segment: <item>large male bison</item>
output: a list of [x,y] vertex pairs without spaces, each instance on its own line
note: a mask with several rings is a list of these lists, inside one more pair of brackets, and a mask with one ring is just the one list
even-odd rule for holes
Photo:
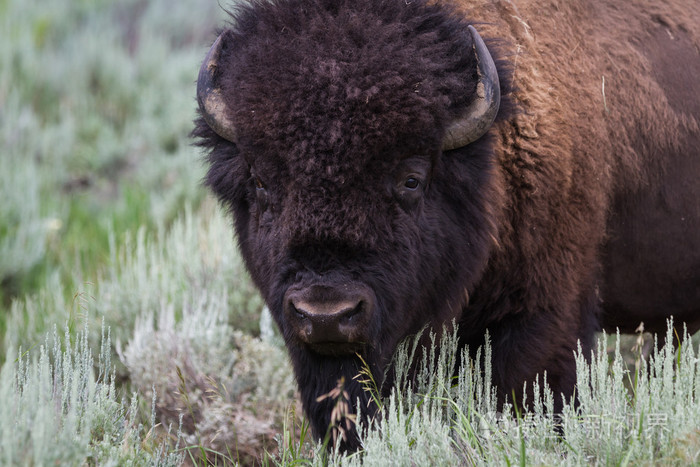
[[[229,27],[215,41],[200,70],[197,92],[201,114],[193,134],[208,152],[208,185],[232,211],[242,256],[285,339],[308,416],[318,436],[327,431],[333,400],[317,398],[329,392],[342,377],[351,401],[369,399],[356,379],[362,356],[376,378],[382,378],[399,341],[428,325],[436,329],[456,319],[461,341],[473,350],[483,343],[486,329],[492,338],[493,380],[503,395],[545,372],[554,391],[570,397],[575,384],[574,351],[579,339],[586,349],[598,329],[632,331],[642,320],[649,331],[663,330],[668,315],[694,332],[700,328],[700,5],[695,0],[544,0],[464,0],[452,6],[433,0],[259,0],[236,8]],[[357,437],[351,432],[344,447],[357,447]]]

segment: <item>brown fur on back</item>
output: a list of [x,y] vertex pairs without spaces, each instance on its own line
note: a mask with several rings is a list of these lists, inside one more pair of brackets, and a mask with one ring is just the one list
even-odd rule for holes
[[[700,278],[689,269],[700,264],[700,185],[697,181],[700,165],[700,3],[688,1],[655,2],[641,1],[511,1],[458,2],[466,16],[478,23],[483,36],[500,38],[511,66],[515,101],[520,110],[510,121],[500,123],[498,148],[504,185],[510,188],[511,197],[505,216],[517,216],[504,224],[520,226],[518,231],[503,232],[503,255],[521,254],[525,269],[529,259],[557,255],[557,260],[537,263],[560,266],[557,271],[523,270],[533,281],[594,281],[598,289],[604,291],[605,327],[633,330],[638,322],[625,322],[625,315],[650,298],[655,285],[647,270],[636,273],[630,270],[628,258],[619,258],[621,248],[630,256],[645,255],[639,243],[654,242],[667,263],[680,263],[680,276],[669,280],[687,279],[689,284],[676,313],[697,314],[700,303]],[[660,226],[657,237],[670,233],[671,238],[639,238],[643,236],[628,218],[623,227],[618,224],[634,209]],[[552,251],[550,239],[571,234],[560,229],[576,230],[583,244],[565,251]],[[596,255],[604,254],[602,277],[581,277],[571,265],[592,263]],[[688,247],[672,254],[674,236]],[[674,311],[667,296],[655,304],[657,308],[665,305]],[[574,297],[552,297],[553,302],[569,301]],[[653,193],[650,199],[640,199],[639,192]],[[649,320],[661,310],[649,308]],[[665,329],[665,312],[657,324]],[[639,266],[662,268],[638,261]],[[512,264],[512,258],[503,258],[503,264]],[[576,283],[565,289],[576,290]],[[600,244],[608,244],[600,253]]]

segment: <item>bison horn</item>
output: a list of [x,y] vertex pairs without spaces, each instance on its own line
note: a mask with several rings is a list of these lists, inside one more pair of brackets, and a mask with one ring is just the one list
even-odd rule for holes
[[197,86],[197,100],[203,117],[207,124],[220,136],[232,142],[237,142],[237,134],[235,126],[229,117],[229,113],[226,105],[222,97],[221,89],[214,83],[214,78],[219,62],[223,41],[222,39],[224,34],[221,34],[212,45],[199,71]]
[[479,138],[489,130],[498,112],[500,101],[500,88],[498,74],[492,57],[478,32],[471,25],[467,27],[471,34],[474,48],[478,63],[477,68],[479,79],[476,90],[477,96],[459,117],[447,127],[443,144],[443,151],[454,149],[465,146]]

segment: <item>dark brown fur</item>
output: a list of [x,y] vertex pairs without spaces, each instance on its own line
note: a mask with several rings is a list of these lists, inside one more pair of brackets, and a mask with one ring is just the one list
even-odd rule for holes
[[[232,210],[243,257],[285,337],[306,410],[319,437],[329,426],[330,401],[316,402],[343,377],[351,398],[369,399],[354,377],[360,364],[354,355],[321,356],[303,343],[283,311],[285,292],[293,287],[363,283],[376,298],[363,356],[377,377],[381,377],[398,342],[426,324],[438,327],[456,317],[462,343],[476,349],[488,328],[492,340],[494,381],[503,395],[546,371],[552,389],[570,397],[575,383],[573,352],[579,339],[586,349],[597,329],[631,331],[643,320],[648,331],[663,331],[668,315],[688,324],[692,333],[700,327],[700,5],[696,2],[602,1],[462,1],[458,14],[436,1],[288,1],[257,4],[239,11],[227,35],[219,80],[241,138],[236,145],[216,136],[200,118],[194,133],[209,151],[208,184]],[[497,59],[503,95],[501,114],[488,134],[469,146],[443,153],[439,150],[445,127],[473,97],[475,69],[465,25],[474,23]],[[401,187],[406,174],[422,167],[428,175],[418,195]],[[355,448],[358,440],[351,434],[345,446]]]

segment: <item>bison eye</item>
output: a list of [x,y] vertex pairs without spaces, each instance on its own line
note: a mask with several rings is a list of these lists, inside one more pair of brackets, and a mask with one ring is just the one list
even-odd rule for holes
[[251,172],[251,176],[255,189],[254,194],[255,200],[256,198],[258,208],[262,211],[267,210],[269,202],[269,198],[265,183],[258,176]]
[[259,177],[255,176],[257,177],[254,177],[255,187],[256,185],[256,190],[264,190],[265,188],[265,186]]
[[391,188],[394,197],[399,204],[404,210],[409,211],[414,209],[419,206],[421,201],[427,190],[430,170],[431,167],[430,160],[427,156],[413,156],[398,162],[392,177],[390,178]]
[[413,177],[410,177],[406,179],[404,183],[404,187],[410,190],[414,190],[418,188],[420,186],[420,182],[417,178]]

